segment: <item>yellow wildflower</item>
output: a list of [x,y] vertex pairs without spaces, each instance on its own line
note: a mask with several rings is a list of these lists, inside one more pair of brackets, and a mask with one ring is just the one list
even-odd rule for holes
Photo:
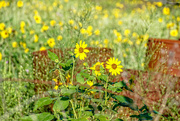
[[51,26],[55,26],[56,22],[55,20],[51,20],[50,23]]
[[105,62],[107,63],[106,68],[109,69],[109,72],[113,73],[111,74],[116,76],[117,74],[121,74],[119,73],[123,71],[121,68],[124,66],[120,65],[121,61],[118,61],[118,59],[115,59],[114,57],[107,60],[109,61]]
[[34,30],[30,30],[30,33],[31,35],[35,33],[35,31]]
[[85,52],[86,53],[90,52],[89,51],[87,48],[86,50],[87,44],[86,45],[84,41],[83,43],[81,39],[80,44],[76,43],[76,48],[74,50],[75,55],[76,53],[76,58],[78,58],[79,56],[80,60],[84,60],[86,56]]
[[23,7],[23,2],[22,1],[18,1],[17,3],[17,7],[20,7],[18,8]]
[[5,24],[4,23],[0,23],[0,30],[4,30],[5,28]]
[[45,47],[41,47],[40,50],[41,51],[43,51],[47,49]]
[[60,34],[57,38],[57,40],[61,41],[63,38]]
[[5,39],[10,36],[9,35],[9,34],[7,30],[5,30],[1,32],[1,37]]
[[0,51],[0,62],[2,59],[2,55]]
[[122,25],[123,22],[120,20],[119,22],[118,20],[118,25]]
[[101,11],[102,9],[102,7],[101,6],[97,6],[94,8],[98,11]]
[[50,47],[53,48],[55,45],[56,44],[54,38],[49,38],[47,42]]
[[17,42],[12,42],[12,47],[15,48],[18,46]]
[[41,24],[41,18],[37,13],[34,17],[35,22],[39,24],[40,22]]
[[80,30],[81,34],[86,34],[87,33],[86,29],[83,28]]
[[23,28],[25,27],[25,22],[23,21],[20,22],[20,27]]
[[91,88],[93,85],[93,81],[87,81],[87,83]]
[[179,30],[175,29],[170,31],[170,35],[174,37],[178,36],[178,31]]
[[127,36],[130,34],[130,30],[128,29],[127,28],[124,32],[124,35]]
[[96,35],[100,35],[100,29],[99,31],[98,29],[94,31],[95,36]]
[[107,39],[105,39],[104,42],[104,44],[108,44],[109,40]]
[[41,27],[41,32],[47,31],[49,28],[49,26],[45,25],[43,25],[42,29]]
[[72,25],[74,24],[74,20],[70,19],[72,20],[69,20],[69,24]]
[[29,51],[29,49],[27,48],[23,51],[26,53],[30,52]]
[[164,21],[162,20],[164,19],[160,18],[157,20],[161,23]]
[[103,61],[102,63],[98,62],[92,67],[90,67],[90,69],[95,71],[96,76],[100,76],[101,75],[100,68],[101,66],[104,67],[103,65]]
[[163,14],[168,15],[170,14],[170,9],[168,7],[164,7],[163,10]]
[[39,37],[37,36],[39,35],[34,35],[34,41],[35,43],[38,42]]
[[177,21],[180,22],[180,17],[177,17]]

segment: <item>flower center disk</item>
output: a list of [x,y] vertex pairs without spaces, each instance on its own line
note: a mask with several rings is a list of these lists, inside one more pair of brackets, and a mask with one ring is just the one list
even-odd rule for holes
[[79,49],[79,53],[83,53],[84,51],[84,50],[81,46]]
[[96,71],[100,71],[100,65],[96,65],[95,69]]
[[112,68],[115,69],[117,68],[117,65],[116,64],[112,64]]

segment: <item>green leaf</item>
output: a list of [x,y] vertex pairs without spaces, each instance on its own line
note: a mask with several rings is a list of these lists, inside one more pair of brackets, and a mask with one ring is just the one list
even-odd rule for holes
[[99,119],[101,121],[109,121],[107,118],[107,116],[99,114],[95,114],[95,118]]
[[109,85],[108,88],[108,90],[110,90],[114,92],[118,89],[117,88],[111,85]]
[[86,83],[85,82],[84,79],[79,72],[76,77],[77,81],[78,82],[82,84]]
[[106,81],[108,76],[108,75],[101,74],[101,75],[96,78],[99,80]]
[[118,118],[116,119],[114,120],[116,121],[123,121],[123,120]]
[[59,60],[58,56],[54,53],[48,50],[48,57],[53,61],[55,61],[57,58],[59,62]]
[[34,110],[33,111],[37,110],[39,107],[43,107],[42,106],[51,104],[53,100],[52,99],[48,97],[43,97],[45,98],[40,98],[35,104]]
[[72,61],[74,60],[71,59],[67,60],[66,64],[65,62],[66,66],[70,66],[70,64],[74,62]]
[[60,112],[61,110],[65,110],[68,106],[69,104],[69,100],[61,100],[61,98],[58,98],[55,103],[53,107],[53,111]]
[[67,96],[68,96],[76,92],[76,89],[75,88],[73,89],[74,88],[70,89],[63,88],[61,91],[62,95]]
[[70,120],[73,121],[90,121],[88,120],[89,116],[83,116],[82,118],[74,119]]
[[124,83],[121,81],[119,82],[114,84],[115,87],[120,87],[118,88],[124,87]]
[[102,99],[90,99],[94,102],[102,103]]
[[93,76],[89,76],[88,79],[88,81],[90,81],[94,80],[95,77]]
[[81,76],[86,77],[84,78],[89,78],[91,76],[87,73],[84,73],[80,72]]
[[38,114],[38,121],[50,121],[55,117],[53,115],[47,112],[42,112],[44,113]]
[[55,117],[53,115],[47,112],[44,112],[40,114],[35,114],[28,116],[24,116],[26,117],[21,118],[21,121],[50,121]]

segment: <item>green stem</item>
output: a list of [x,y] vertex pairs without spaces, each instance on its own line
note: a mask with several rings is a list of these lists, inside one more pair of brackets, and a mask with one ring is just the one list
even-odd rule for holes
[[72,83],[74,86],[73,81],[74,70],[75,60],[73,56],[73,63],[72,76]]
[[105,88],[105,106],[107,103],[107,92],[108,80],[108,76],[106,81]]
[[75,119],[77,119],[77,115],[75,111],[75,110],[72,99],[71,98],[70,102],[72,106],[75,117]]

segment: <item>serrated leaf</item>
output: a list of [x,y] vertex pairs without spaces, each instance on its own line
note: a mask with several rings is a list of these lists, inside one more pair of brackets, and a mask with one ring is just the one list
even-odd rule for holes
[[48,57],[53,61],[57,60],[55,59],[59,60],[58,56],[54,53],[48,50]]
[[34,110],[33,111],[37,110],[39,107],[43,107],[42,106],[51,104],[53,100],[52,99],[48,97],[43,97],[45,98],[40,98],[35,104]]
[[82,84],[86,83],[85,82],[84,79],[79,72],[76,77],[77,81],[78,82]]
[[68,106],[69,104],[69,100],[62,100],[59,98],[58,98],[55,103],[53,107],[53,111],[60,112],[61,110],[65,110]]

